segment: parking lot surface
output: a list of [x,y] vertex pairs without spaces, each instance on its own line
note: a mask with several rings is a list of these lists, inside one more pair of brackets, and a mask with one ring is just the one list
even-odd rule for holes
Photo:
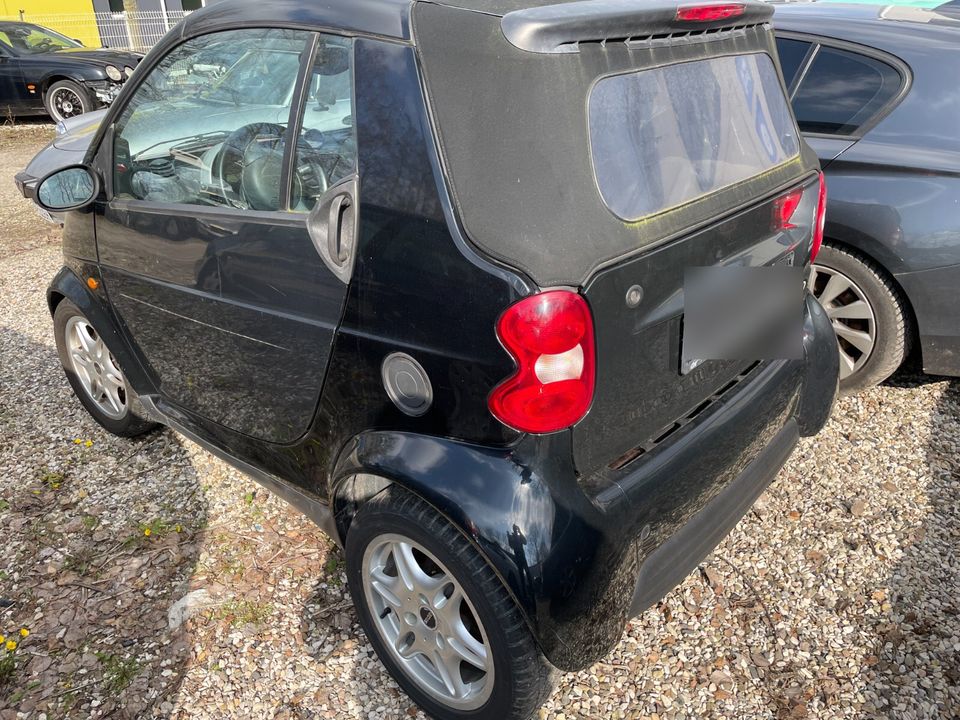
[[[131,442],[105,434],[73,398],[58,362],[43,290],[60,265],[59,229],[43,222],[17,193],[11,178],[52,135],[49,125],[0,127],[0,483],[0,634],[18,646],[0,650],[0,718],[423,718],[382,669],[359,629],[346,588],[341,554],[315,527],[253,483],[168,429]],[[541,718],[951,718],[960,710],[960,383],[903,369],[883,386],[841,401],[825,431],[803,443],[753,510],[693,575],[634,622],[614,653],[585,673],[564,675]]]

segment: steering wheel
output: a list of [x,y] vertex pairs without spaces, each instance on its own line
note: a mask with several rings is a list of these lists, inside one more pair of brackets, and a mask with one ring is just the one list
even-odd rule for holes
[[[225,140],[214,162],[213,175],[226,202],[237,208],[270,211],[279,209],[279,193],[283,162],[285,127],[274,123],[252,123],[234,130]],[[300,142],[297,154],[297,164],[291,185],[290,207],[295,207],[301,202],[304,192],[318,195],[327,189],[328,182],[322,167],[312,160],[309,146]]]

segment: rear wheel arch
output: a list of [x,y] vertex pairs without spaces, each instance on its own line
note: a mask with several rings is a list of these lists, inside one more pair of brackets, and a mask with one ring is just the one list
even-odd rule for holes
[[331,493],[330,501],[336,527],[342,547],[346,548],[347,539],[353,519],[363,506],[389,488],[396,486],[430,506],[437,514],[455,528],[474,548],[483,559],[486,565],[492,570],[523,616],[528,627],[535,637],[539,639],[538,630],[524,605],[517,596],[514,589],[481,546],[476,537],[467,532],[462,523],[439,508],[412,483],[406,482],[404,478],[383,473],[363,472],[355,472],[337,481]]
[[824,237],[824,244],[830,245],[850,254],[857,256],[869,263],[874,271],[881,275],[892,287],[896,291],[899,300],[907,315],[908,329],[912,351],[921,352],[918,330],[918,322],[911,298],[894,273],[889,270],[882,260],[870,252],[857,245],[850,243],[831,235]]

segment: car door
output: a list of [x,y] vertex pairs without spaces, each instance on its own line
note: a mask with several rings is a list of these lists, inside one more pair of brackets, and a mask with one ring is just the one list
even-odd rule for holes
[[9,49],[5,45],[3,35],[0,31],[0,114],[4,117],[22,112],[24,108],[26,89],[23,84],[19,58]]
[[[149,68],[108,130],[96,162],[110,171],[106,198],[97,205],[96,227],[99,258],[106,291],[145,368],[157,381],[162,402],[253,437],[274,442],[290,442],[306,432],[316,408],[335,331],[342,312],[350,266],[353,228],[348,216],[357,203],[356,154],[352,123],[351,40],[301,31],[262,28],[224,31],[186,40]],[[211,47],[230,48],[227,70],[216,79],[194,77],[192,62],[197,57],[208,63]]]

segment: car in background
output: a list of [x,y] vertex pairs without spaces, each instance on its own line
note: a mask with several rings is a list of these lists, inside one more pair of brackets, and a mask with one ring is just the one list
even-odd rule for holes
[[0,113],[4,118],[47,114],[56,121],[80,115],[112,103],[122,85],[131,74],[142,57],[139,53],[117,50],[86,48],[79,42],[47,28],[25,22],[0,22]]
[[925,373],[960,376],[960,305],[956,301],[960,278],[960,78],[960,20],[953,12],[913,7],[815,2],[777,5],[774,20],[781,65],[800,130],[818,154],[829,186],[824,245],[811,269],[810,286],[833,320],[841,356],[841,390],[851,392],[882,382],[902,364],[915,342]]

